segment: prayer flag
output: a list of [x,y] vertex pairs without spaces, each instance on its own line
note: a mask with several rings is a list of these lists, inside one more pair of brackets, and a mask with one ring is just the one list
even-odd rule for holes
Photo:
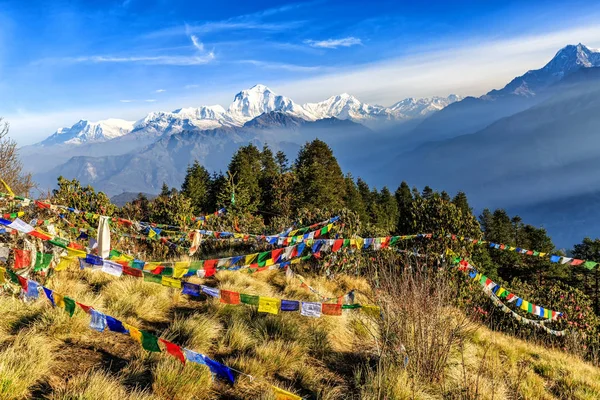
[[28,280],[27,284],[27,288],[26,295],[29,298],[33,298],[37,299],[39,295],[38,290],[39,286],[38,283],[32,280]]
[[14,269],[21,269],[29,266],[31,262],[31,255],[29,251],[25,250],[18,249],[14,249],[14,259],[15,257],[14,265]]
[[188,349],[183,349],[184,351],[185,357],[188,361],[204,365],[206,365],[206,363],[203,355]]
[[175,288],[181,288],[182,283],[181,280],[176,279],[164,276],[162,276],[162,285],[165,286]]
[[240,293],[226,290],[221,290],[220,293],[220,301],[221,303],[232,304],[240,304]]
[[240,295],[240,299],[241,303],[252,305],[259,305],[259,296],[254,295],[250,295],[241,293]]
[[93,309],[90,309],[91,320],[90,323],[90,328],[95,330],[99,332],[103,332],[107,326],[107,321],[106,316],[102,313]]
[[258,312],[262,312],[274,314],[278,314],[280,301],[279,299],[273,298],[264,297],[260,296],[259,301]]
[[299,310],[300,305],[298,301],[288,300],[281,300],[281,311],[295,311]]
[[155,275],[151,273],[145,272],[143,272],[144,281],[146,282],[150,282],[155,283],[162,284],[162,277],[159,275]]
[[130,336],[140,343],[141,345],[142,341],[142,332],[138,329],[128,324],[124,324],[125,327],[128,331]]
[[218,377],[229,381],[234,384],[235,379],[231,370],[226,366],[216,361],[209,358],[210,357],[203,356],[205,364],[209,367],[210,371]]
[[279,388],[274,386],[272,386],[273,391],[275,395],[275,399],[278,400],[302,400],[302,398],[292,393]]
[[158,338],[154,335],[144,330],[141,330],[141,343],[143,348],[148,351],[153,352],[161,352],[160,348],[158,344]]
[[74,300],[66,296],[63,296],[63,300],[65,311],[67,311],[69,313],[70,317],[72,317],[75,311],[76,305]]
[[219,289],[215,288],[213,288],[202,285],[201,288],[204,293],[212,297],[219,297],[219,293],[220,293]]
[[322,306],[322,313],[325,315],[339,316],[342,315],[342,309],[341,304],[323,303]]
[[120,320],[118,320],[110,316],[106,315],[105,316],[107,324],[107,325],[110,331],[126,334],[128,333],[128,331]]
[[316,317],[320,317],[321,315],[322,307],[322,303],[312,302],[302,302],[301,309],[301,315],[305,316]]
[[165,346],[166,351],[173,356],[178,359],[184,364],[185,364],[185,357],[181,349],[181,347],[173,343],[163,339],[159,339],[161,343]]
[[195,296],[199,296],[200,294],[200,285],[195,284],[187,282],[183,282],[183,288],[182,293],[185,294]]
[[44,293],[45,291],[46,296],[53,306],[56,306],[53,295],[53,291],[45,287],[43,287]]

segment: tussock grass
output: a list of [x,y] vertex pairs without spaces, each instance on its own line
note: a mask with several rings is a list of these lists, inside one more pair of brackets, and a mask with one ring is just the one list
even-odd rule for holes
[[143,391],[135,390],[129,391],[122,385],[120,381],[106,372],[99,370],[92,370],[79,375],[68,381],[63,385],[55,389],[48,397],[51,400],[112,400],[116,399],[125,400],[148,400],[156,398]]
[[[310,399],[564,399],[600,399],[600,370],[574,356],[493,332],[466,319],[461,312],[448,306],[451,295],[443,278],[403,274],[393,267],[388,271],[378,270],[379,290],[375,296],[367,279],[340,274],[329,278],[303,272],[304,281],[326,296],[335,297],[357,288],[356,301],[367,304],[377,303],[383,307],[385,319],[358,311],[345,312],[341,317],[308,318],[295,313],[266,314],[258,312],[256,306],[223,304],[217,299],[193,299],[181,295],[175,290],[131,277],[116,278],[93,271],[63,271],[48,280],[47,286],[102,311],[153,332],[166,339],[207,355],[257,378],[254,382],[242,375],[234,386],[213,380],[207,367],[190,363],[184,366],[168,354],[149,354],[129,337],[110,332],[98,333],[88,328],[89,316],[78,309],[72,319],[62,309],[53,309],[41,293],[39,300],[26,303],[7,292],[0,296],[0,398],[97,399],[274,399],[270,383]],[[261,273],[220,272],[213,278],[193,281],[250,294],[319,302],[319,297],[280,271],[266,271]]]
[[13,339],[12,343],[3,343],[3,347],[0,351],[0,398],[7,399],[22,399],[30,397],[30,392],[50,374],[54,358],[53,352],[56,347],[55,342],[51,339],[42,335],[29,332],[27,333],[18,333]]

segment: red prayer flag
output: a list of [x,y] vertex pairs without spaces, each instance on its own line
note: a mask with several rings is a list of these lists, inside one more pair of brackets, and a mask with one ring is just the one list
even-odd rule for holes
[[228,304],[240,304],[240,293],[238,292],[229,291],[225,290],[220,290],[220,302]]
[[388,246],[391,238],[390,236],[383,238],[382,242],[381,243],[381,248],[384,248]]
[[161,265],[159,265],[154,269],[150,271],[148,271],[152,274],[157,275],[161,274],[165,267]]
[[35,203],[37,207],[45,209],[50,209],[51,207],[51,205],[46,203],[44,203],[40,201],[35,200]]
[[339,316],[342,315],[342,311],[341,304],[335,303],[323,303],[322,306],[322,314],[327,315]]
[[93,310],[93,307],[92,306],[88,306],[78,302],[75,303],[84,311],[84,312],[89,313],[92,308]]
[[124,265],[120,263],[118,263],[122,265],[122,271],[124,274],[139,277],[143,277],[143,271],[135,268],[129,267],[128,265]]
[[579,265],[583,263],[584,261],[585,260],[578,259],[574,259],[571,263],[571,265]]
[[19,275],[17,275],[17,277],[19,281],[23,291],[27,292],[28,288],[28,286],[27,279]]
[[336,252],[337,251],[342,247],[343,243],[343,239],[336,239],[332,247],[332,252]]
[[163,339],[159,339],[160,342],[164,344],[167,352],[173,356],[178,359],[184,364],[185,364],[185,358],[183,352],[181,351],[181,347],[173,343]]
[[271,257],[273,261],[273,263],[277,263],[281,260],[278,259],[280,258],[283,251],[283,248],[278,248],[280,249],[276,249],[272,250],[271,255]]
[[209,277],[215,275],[216,271],[216,265],[218,261],[219,260],[213,259],[215,260],[208,260],[204,261],[203,270],[204,268],[205,273],[205,277]]
[[30,251],[17,249],[13,249],[14,251],[15,261],[14,268],[17,269],[21,269],[26,267],[30,265],[31,261],[31,258]]
[[49,240],[53,237],[50,236],[35,230],[29,232],[29,235],[40,238],[40,239],[45,240]]

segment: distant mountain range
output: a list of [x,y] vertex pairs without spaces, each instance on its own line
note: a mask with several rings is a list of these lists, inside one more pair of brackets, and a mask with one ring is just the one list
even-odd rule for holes
[[563,47],[543,68],[526,72],[503,87],[476,98],[454,96],[403,100],[389,107],[363,103],[349,94],[338,95],[321,102],[300,105],[260,84],[236,94],[228,109],[218,105],[151,113],[136,122],[111,119],[94,123],[83,120],[68,128],[62,128],[43,142],[20,149],[22,158],[44,190],[54,185],[59,175],[89,183],[111,195],[127,192],[157,193],[163,181],[174,187],[181,184],[187,165],[197,159],[210,170],[225,169],[233,152],[242,144],[268,144],[275,150],[283,150],[293,159],[302,144],[318,136],[330,144],[343,169],[378,186],[388,185],[392,190],[403,180],[419,187],[426,185],[451,192],[464,190],[477,211],[485,207],[504,207],[547,227],[562,246],[582,240],[580,233],[559,228],[555,221],[568,221],[569,216],[581,218],[581,209],[590,210],[591,219],[584,232],[600,232],[600,212],[594,208],[569,206],[580,203],[577,196],[595,199],[600,191],[600,169],[595,162],[600,156],[600,52],[580,44]]
[[345,93],[318,103],[297,104],[287,97],[276,94],[264,85],[259,84],[237,93],[226,111],[221,105],[205,106],[197,108],[183,108],[170,112],[152,112],[136,122],[114,119],[92,122],[83,119],[70,127],[61,128],[45,140],[35,146],[52,146],[61,144],[74,145],[104,142],[130,134],[134,134],[154,137],[181,132],[187,130],[207,130],[223,127],[241,127],[247,122],[265,113],[282,112],[309,121],[334,117],[373,126],[381,122],[403,121],[416,118],[423,118],[461,99],[458,95],[418,99],[410,98],[400,101],[389,107],[362,103],[355,97]]

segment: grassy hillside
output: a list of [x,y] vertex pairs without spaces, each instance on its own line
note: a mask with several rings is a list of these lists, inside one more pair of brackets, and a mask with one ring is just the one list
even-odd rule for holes
[[[340,317],[307,318],[295,313],[272,315],[257,312],[254,306],[221,304],[218,300],[189,298],[172,289],[130,277],[115,278],[100,272],[74,270],[58,272],[46,286],[164,338],[206,354],[255,378],[240,376],[234,386],[212,379],[207,367],[189,363],[184,366],[166,353],[148,353],[128,336],[109,332],[99,333],[88,328],[89,316],[78,309],[71,319],[64,310],[52,308],[44,297],[28,303],[5,292],[0,298],[0,399],[44,398],[56,399],[273,399],[270,383],[308,398],[331,399],[443,399],[558,399],[563,398],[600,399],[600,370],[558,349],[548,349],[491,331],[467,319],[457,310],[444,306],[443,297],[423,286],[413,284],[402,294],[402,307],[394,310],[383,296],[376,299],[387,313],[385,321],[362,312],[347,311]],[[318,297],[300,284],[299,280],[277,271],[250,274],[242,272],[220,272],[207,284],[259,295],[318,301]],[[339,275],[330,280],[324,277],[306,277],[306,282],[326,296],[338,296],[352,289],[373,293],[366,280]],[[359,301],[370,302],[365,296]]]

